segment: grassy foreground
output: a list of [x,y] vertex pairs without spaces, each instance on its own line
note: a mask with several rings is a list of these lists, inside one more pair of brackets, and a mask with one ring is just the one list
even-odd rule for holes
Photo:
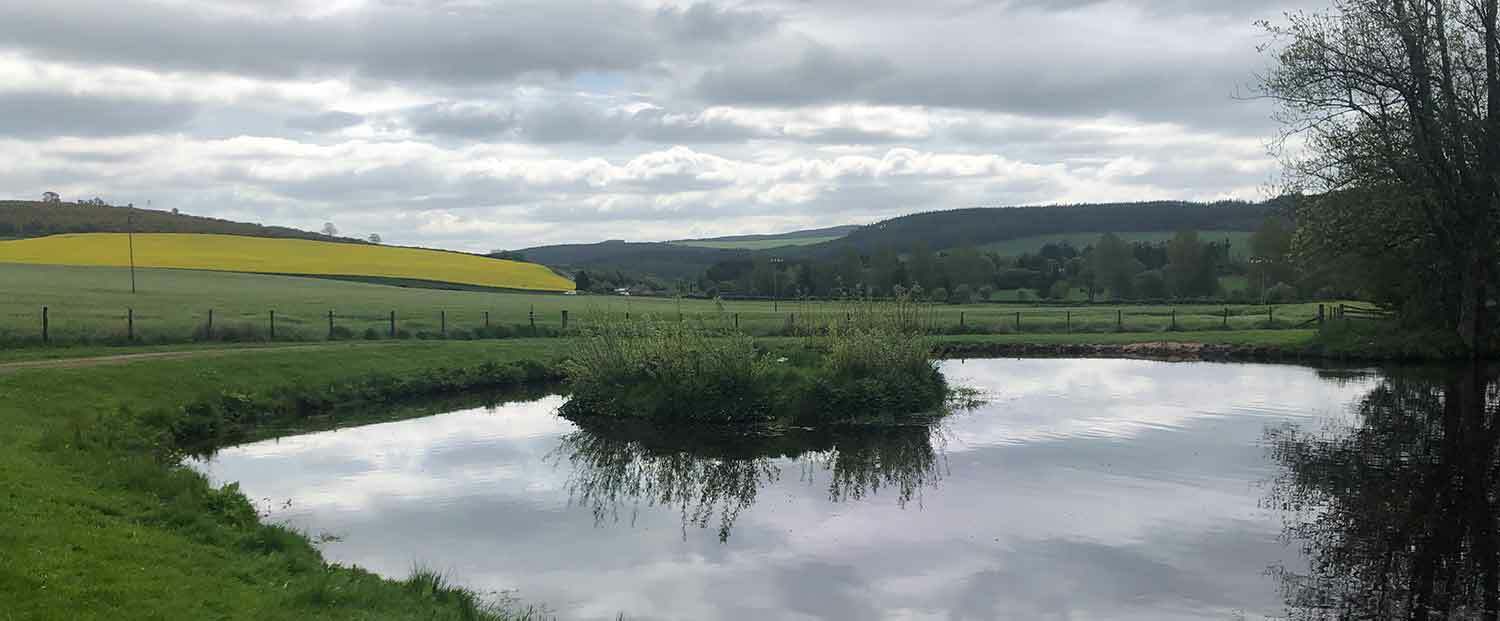
[[133,445],[139,438],[120,432],[134,413],[161,411],[217,399],[227,393],[269,397],[287,387],[314,387],[380,375],[417,375],[439,367],[473,367],[486,362],[555,361],[557,343],[519,340],[503,343],[405,343],[386,346],[344,345],[313,350],[247,352],[240,355],[71,369],[21,370],[0,377],[0,524],[0,599],[5,619],[175,618],[256,619],[431,619],[512,618],[511,613],[477,610],[469,593],[447,587],[441,577],[426,571],[405,582],[389,581],[358,570],[326,566],[302,535],[260,523],[239,494],[212,490],[196,473],[152,459],[150,448]]

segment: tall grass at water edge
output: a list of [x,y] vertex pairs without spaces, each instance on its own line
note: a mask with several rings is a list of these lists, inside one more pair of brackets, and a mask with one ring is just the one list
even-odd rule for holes
[[828,424],[899,418],[936,409],[946,397],[946,385],[930,357],[932,346],[926,335],[929,310],[908,298],[891,301],[850,301],[840,313],[792,327],[798,334],[809,337],[804,345],[771,351],[732,327],[732,318],[724,312],[711,319],[688,321],[647,317],[631,321],[616,315],[590,313],[565,368],[574,398],[564,407],[564,414],[693,422]]

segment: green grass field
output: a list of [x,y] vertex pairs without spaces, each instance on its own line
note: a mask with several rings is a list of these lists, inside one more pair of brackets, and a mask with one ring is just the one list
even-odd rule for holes
[[[593,314],[605,312],[667,318],[714,319],[721,316],[715,301],[422,289],[326,279],[179,270],[137,270],[138,293],[130,294],[128,270],[116,268],[0,265],[4,294],[0,299],[0,343],[39,343],[42,307],[47,307],[51,340],[63,344],[109,343],[123,340],[127,330],[127,309],[133,309],[136,340],[144,344],[194,341],[213,308],[216,334],[234,330],[247,340],[264,340],[269,330],[269,310],[276,310],[277,340],[320,340],[328,337],[328,311],[335,311],[335,325],[361,339],[367,331],[382,339],[388,334],[390,312],[396,312],[398,330],[414,336],[438,336],[445,315],[449,336],[461,337],[484,324],[486,311],[493,325],[526,326],[534,309],[538,327],[545,332],[559,329],[563,310],[568,311],[574,328]],[[1142,306],[1090,306],[1080,303],[1073,306],[1026,306],[983,304],[930,307],[929,320],[941,329],[988,333],[1135,332],[1157,332],[1171,330],[1174,310],[1177,330],[1225,329],[1224,305]],[[738,315],[742,331],[764,335],[784,332],[788,326],[835,319],[844,313],[839,302],[763,301],[725,301],[722,312],[725,322]],[[1268,325],[1266,306],[1229,306],[1228,329],[1251,329]],[[1278,327],[1289,327],[1316,317],[1317,304],[1277,305],[1273,317]],[[1021,327],[1016,327],[1015,313],[1021,313]]]
[[[449,595],[383,579],[361,571],[325,566],[305,539],[283,529],[260,527],[223,510],[225,497],[212,492],[197,474],[156,461],[143,451],[88,440],[117,433],[125,419],[122,407],[139,413],[212,399],[226,391],[251,395],[273,394],[287,387],[325,385],[381,373],[406,376],[437,367],[468,367],[488,361],[555,360],[560,350],[556,339],[477,342],[346,344],[278,351],[246,351],[224,356],[69,369],[22,370],[0,375],[0,520],[0,595],[2,619],[467,619]],[[414,559],[440,568],[443,559]]]
[[812,245],[842,238],[841,234],[831,236],[781,238],[773,239],[734,241],[690,241],[672,242],[676,245],[709,248],[758,250],[787,247]]
[[[1024,253],[1037,253],[1045,244],[1067,242],[1080,250],[1088,246],[1094,245],[1103,234],[1102,232],[1085,232],[1027,237],[986,244],[978,247],[983,251],[994,252],[1004,256],[1017,256]],[[1229,240],[1231,244],[1231,255],[1236,258],[1248,257],[1250,232],[1244,231],[1198,231],[1199,239],[1204,242]],[[1169,241],[1176,232],[1134,232],[1115,234],[1126,242],[1138,242],[1159,243]]]

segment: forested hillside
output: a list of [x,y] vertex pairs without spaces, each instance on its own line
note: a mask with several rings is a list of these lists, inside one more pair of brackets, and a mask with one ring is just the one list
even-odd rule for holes
[[857,229],[841,239],[799,249],[803,253],[815,256],[835,255],[851,248],[866,254],[887,246],[902,249],[921,243],[933,249],[954,248],[1036,236],[1088,232],[1172,232],[1185,229],[1204,231],[1254,231],[1276,206],[1274,202],[1256,203],[1229,201],[1208,204],[1173,201],[1163,202],[1000,208],[975,208],[923,213],[900,217]]
[[860,227],[855,225],[845,225],[832,227],[802,230],[777,234],[742,235],[672,241],[675,245],[682,245],[715,248],[768,249],[788,246],[809,245],[839,239]]
[[584,269],[595,272],[620,271],[650,275],[669,280],[688,278],[696,279],[711,265],[717,262],[750,256],[749,250],[708,248],[675,245],[670,243],[635,243],[613,240],[600,243],[548,246],[531,248],[515,253],[527,261],[538,263],[569,271]]
[[[634,243],[616,240],[599,243],[535,247],[519,252],[528,260],[570,271],[585,269],[596,273],[615,270],[659,277],[664,280],[699,279],[711,265],[727,262],[748,263],[753,257],[773,257],[787,260],[836,259],[850,252],[869,258],[881,250],[905,254],[919,247],[939,251],[1049,235],[1108,232],[1124,233],[1153,232],[1168,236],[1180,230],[1217,231],[1251,231],[1259,229],[1266,216],[1280,206],[1275,203],[1218,202],[1209,204],[1185,202],[1142,203],[964,209],[913,214],[862,227],[823,229],[848,235],[816,244],[760,249],[743,248],[735,249],[697,247],[680,243]],[[1027,251],[1040,253],[1042,243]],[[742,241],[762,236],[741,236]]]
[[81,203],[29,201],[0,201],[0,238],[28,238],[70,233],[126,232],[130,230],[145,233],[205,233],[274,238],[286,238],[363,243],[359,240],[329,236],[287,227],[269,226],[141,208]]

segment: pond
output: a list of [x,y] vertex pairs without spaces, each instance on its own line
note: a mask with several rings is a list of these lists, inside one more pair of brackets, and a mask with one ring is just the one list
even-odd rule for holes
[[952,384],[977,388],[988,402],[931,426],[794,433],[776,437],[673,432],[627,425],[581,427],[554,414],[565,398],[554,395],[415,418],[293,436],[224,449],[195,465],[217,483],[238,482],[269,518],[330,539],[322,545],[326,558],[399,578],[421,563],[482,592],[508,590],[572,619],[762,619],[989,618],[1250,619],[1340,611],[1363,617],[1403,616],[1420,605],[1450,610],[1487,606],[1495,576],[1493,481],[1497,428],[1489,423],[1494,386],[1482,373],[1338,371],[1295,366],[1030,359],[950,361],[942,365]]

